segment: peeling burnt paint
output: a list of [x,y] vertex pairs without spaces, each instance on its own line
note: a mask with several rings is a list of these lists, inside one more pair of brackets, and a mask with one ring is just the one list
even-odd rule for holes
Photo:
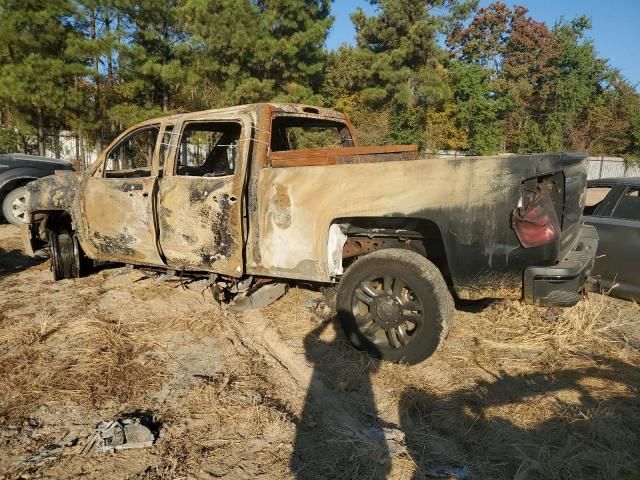
[[102,261],[118,261],[126,263],[138,263],[148,265],[164,265],[156,244],[156,227],[153,196],[157,179],[152,177],[126,179],[112,178],[107,179],[97,178],[89,178],[82,184],[75,207],[80,212],[77,229],[81,246],[90,258]]
[[232,177],[211,178],[193,177],[173,177],[160,180],[158,200],[162,213],[159,217],[160,244],[168,264],[174,268],[189,269],[201,269],[228,274],[237,274],[238,267],[242,272],[242,245],[237,239],[239,230],[237,197],[234,191],[236,180]]
[[[510,226],[510,213],[519,200],[521,183],[528,176],[562,170],[562,155],[539,156],[503,156],[460,159],[434,159],[341,165],[266,168],[259,171],[258,208],[260,262],[250,264],[247,271],[306,280],[331,281],[327,245],[329,227],[335,219],[357,217],[368,218],[385,217],[416,218],[435,223],[441,231],[454,285],[461,297],[478,298],[491,292],[511,297],[521,290],[523,269],[530,265],[551,265],[558,259],[558,244],[553,244],[531,249],[522,249]],[[282,202],[276,192],[285,192],[292,220],[285,230],[278,223]]]
[[67,174],[58,176],[50,176],[39,179],[27,185],[27,189],[30,193],[29,210],[33,212],[52,210],[63,210],[71,213],[72,205],[81,180],[81,174]]
[[121,234],[112,237],[108,236],[104,236],[97,232],[92,235],[98,242],[98,249],[102,254],[110,256],[119,256],[131,257],[134,255],[134,251],[131,247],[135,242],[135,238],[125,234]]
[[288,228],[291,224],[291,201],[289,196],[287,187],[280,184],[275,184],[273,187],[275,192],[272,198],[273,212],[273,221],[275,225],[283,229]]

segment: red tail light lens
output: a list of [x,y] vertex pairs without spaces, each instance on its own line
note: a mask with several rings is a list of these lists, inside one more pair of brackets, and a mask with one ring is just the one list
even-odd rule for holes
[[539,186],[535,196],[524,211],[520,207],[516,207],[512,214],[512,226],[519,240],[523,247],[528,248],[550,243],[556,240],[560,237],[561,230],[554,206],[546,189]]

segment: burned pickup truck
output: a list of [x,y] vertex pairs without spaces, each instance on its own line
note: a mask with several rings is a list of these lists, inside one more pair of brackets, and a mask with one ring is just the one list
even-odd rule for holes
[[46,177],[30,184],[25,241],[30,252],[49,243],[55,279],[78,277],[96,262],[118,262],[208,278],[217,298],[232,303],[276,284],[291,281],[338,284],[336,307],[346,334],[355,345],[388,360],[416,363],[433,354],[450,329],[454,312],[454,299],[515,298],[542,305],[573,305],[579,300],[584,280],[592,266],[598,238],[593,228],[581,225],[586,183],[585,154],[556,154],[438,159],[420,159],[414,146],[359,147],[348,119],[336,110],[291,104],[257,104],[164,117],[133,126],[117,138],[84,174]]

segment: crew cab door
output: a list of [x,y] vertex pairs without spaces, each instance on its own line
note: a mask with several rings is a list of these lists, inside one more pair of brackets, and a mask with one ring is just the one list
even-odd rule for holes
[[98,260],[138,264],[163,265],[157,246],[154,204],[154,194],[157,183],[157,152],[159,134],[162,126],[158,123],[139,128],[125,135],[114,143],[105,153],[103,162],[90,178],[84,181],[78,198],[82,214],[79,219],[83,224],[80,228],[83,246],[89,255]]
[[164,168],[164,176],[159,181],[157,202],[158,210],[160,248],[167,265],[179,270],[204,270],[231,276],[240,276],[244,273],[243,250],[243,194],[247,161],[249,153],[249,136],[251,121],[249,117],[185,119],[176,128],[176,134],[172,136],[169,158]]

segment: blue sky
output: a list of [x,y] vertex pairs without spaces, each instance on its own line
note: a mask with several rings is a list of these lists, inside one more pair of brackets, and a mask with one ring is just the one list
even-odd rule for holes
[[[611,65],[620,69],[624,76],[635,85],[640,84],[640,0],[523,0],[515,2],[508,0],[502,0],[509,5],[519,4],[528,8],[532,17],[538,20],[545,21],[550,27],[562,16],[568,19],[581,15],[586,15],[591,17],[593,27],[590,33],[599,55],[610,60]],[[368,13],[375,12],[367,0],[334,0],[332,11],[335,21],[327,42],[327,48],[334,49],[342,43],[353,44],[355,31],[349,16],[357,7],[361,7]],[[485,6],[493,2],[488,0],[481,0],[480,6]]]

